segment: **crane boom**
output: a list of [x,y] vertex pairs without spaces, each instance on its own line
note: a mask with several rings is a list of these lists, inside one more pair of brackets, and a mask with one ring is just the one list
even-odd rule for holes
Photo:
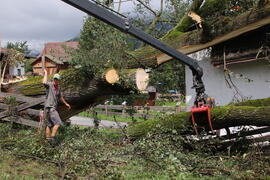
[[200,101],[203,101],[205,98],[205,90],[204,85],[202,81],[203,71],[201,67],[199,66],[197,61],[169,46],[141,30],[129,24],[129,22],[125,19],[96,4],[87,0],[61,0],[64,2],[88,14],[93,16],[114,27],[120,30],[125,33],[129,34],[146,43],[166,54],[180,61],[186,65],[191,69],[193,76],[193,86],[196,90],[197,95],[195,100],[195,104]]

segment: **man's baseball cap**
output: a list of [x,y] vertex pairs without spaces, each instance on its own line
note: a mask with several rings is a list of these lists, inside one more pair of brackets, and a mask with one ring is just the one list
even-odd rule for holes
[[54,74],[53,79],[57,79],[60,80],[61,79],[59,74]]

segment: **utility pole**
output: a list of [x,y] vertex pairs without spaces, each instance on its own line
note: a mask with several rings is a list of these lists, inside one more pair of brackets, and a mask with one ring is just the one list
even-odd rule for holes
[[44,55],[40,58],[42,58],[42,75],[44,75],[44,71],[46,68],[45,59],[45,55]]
[[120,13],[120,11],[122,0],[119,0],[118,8],[117,12]]
[[0,93],[1,91],[1,86],[2,88],[1,84],[2,86],[2,80],[1,82],[2,77],[1,79],[2,71],[2,53],[1,40],[1,36],[0,38],[0,79],[1,77],[0,82]]

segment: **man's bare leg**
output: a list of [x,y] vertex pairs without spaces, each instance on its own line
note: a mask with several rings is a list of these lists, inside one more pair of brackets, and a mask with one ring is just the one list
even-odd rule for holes
[[46,138],[50,138],[51,136],[51,132],[50,127],[46,126]]
[[55,137],[58,129],[60,126],[61,125],[57,125],[53,126],[52,130],[51,137]]

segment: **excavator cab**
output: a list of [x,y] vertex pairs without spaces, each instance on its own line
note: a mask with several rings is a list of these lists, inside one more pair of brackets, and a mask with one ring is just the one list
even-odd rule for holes
[[191,110],[192,118],[192,125],[195,132],[197,136],[199,135],[198,128],[198,124],[202,124],[207,123],[209,124],[209,128],[211,131],[213,135],[214,133],[214,131],[212,126],[211,113],[211,108],[215,106],[215,102],[214,98],[208,97],[206,101],[198,102],[195,105]]

